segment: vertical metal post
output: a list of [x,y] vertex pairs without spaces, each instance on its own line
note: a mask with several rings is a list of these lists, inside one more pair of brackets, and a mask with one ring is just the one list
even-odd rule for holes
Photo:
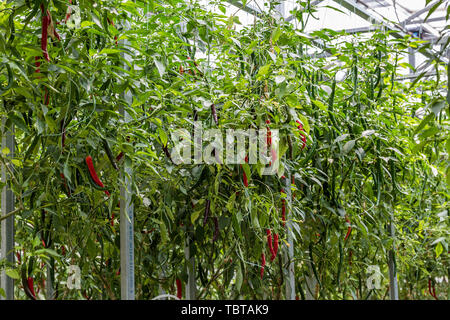
[[196,298],[195,269],[195,256],[191,255],[191,250],[192,242],[191,240],[192,232],[190,229],[187,234],[185,246],[185,258],[187,263],[188,269],[188,282],[186,288],[186,299],[189,300],[195,300]]
[[285,183],[287,197],[286,201],[287,205],[286,212],[286,223],[287,241],[289,245],[285,254],[285,258],[288,265],[286,272],[286,300],[295,300],[295,274],[293,258],[294,258],[294,244],[292,234],[292,213],[291,215],[292,208],[292,204],[291,175],[287,173],[286,178],[286,185]]
[[[389,271],[390,285],[389,289],[390,293],[390,299],[393,300],[399,300],[398,291],[398,287],[397,274],[395,258],[395,245],[393,245],[393,247],[388,253],[388,261]],[[393,239],[395,235],[395,233],[393,218],[393,214],[391,214],[391,220],[389,226],[390,235]]]
[[410,72],[413,73],[416,71],[414,70],[416,66],[415,51],[412,47],[408,48],[408,57],[409,63],[412,67],[411,69],[410,67]]
[[[5,259],[9,264],[14,264],[14,215],[13,215],[1,221],[1,259]],[[14,210],[15,197],[11,189],[7,185],[3,187],[1,195],[1,215],[6,215]],[[6,300],[14,300],[14,280],[6,275],[5,271],[2,271],[0,279],[1,287],[5,292]],[[10,129],[2,134],[2,149],[8,148],[10,152],[8,157],[13,158],[15,149],[14,140],[14,129],[12,124]],[[9,177],[6,167],[2,165],[1,174],[2,182],[8,183]],[[2,133],[6,122],[4,118],[2,121]]]
[[[120,189],[120,250],[121,268],[121,300],[135,300],[135,284],[134,261],[134,206],[132,202],[132,178],[133,176],[132,165],[129,157],[125,153],[125,158],[123,164],[123,168],[121,173],[121,177],[124,182]],[[120,113],[125,122],[129,122],[131,118],[123,106],[120,106]],[[127,105],[130,106],[132,102],[132,96],[129,90],[122,95]],[[122,53],[122,57],[129,62],[132,58],[126,53]],[[125,21],[124,31],[130,28],[127,21]],[[129,45],[129,40],[125,40],[121,43],[125,46]],[[130,68],[126,65],[123,67],[127,70]]]

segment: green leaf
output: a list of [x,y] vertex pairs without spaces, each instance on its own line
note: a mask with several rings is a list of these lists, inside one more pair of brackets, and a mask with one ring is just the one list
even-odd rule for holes
[[263,66],[259,69],[257,74],[257,78],[264,78],[269,72],[271,65],[272,64],[268,64],[264,66]]
[[434,119],[434,113],[432,113],[430,114],[422,120],[418,127],[415,129],[414,134],[416,134],[426,126],[428,122],[429,122]]
[[19,280],[20,278],[18,271],[15,269],[7,269],[5,270],[6,276],[7,274],[10,278],[14,279]]
[[158,60],[159,59],[154,59],[154,62],[156,66],[161,77],[163,77],[165,73],[166,68],[162,61]]
[[437,258],[441,255],[443,251],[443,247],[441,242],[438,242],[435,248],[436,258]]
[[347,154],[355,145],[355,140],[351,140],[349,141],[345,144],[343,148],[343,152]]

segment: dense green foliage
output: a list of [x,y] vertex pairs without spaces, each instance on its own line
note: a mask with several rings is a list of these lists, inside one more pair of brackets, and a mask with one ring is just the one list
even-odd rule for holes
[[[394,41],[387,32],[376,31],[370,39],[346,36],[327,29],[308,35],[268,13],[243,28],[238,18],[206,11],[193,1],[73,1],[72,17],[64,23],[69,2],[65,0],[19,0],[0,3],[0,78],[1,116],[7,118],[6,127],[15,126],[16,157],[8,158],[9,150],[2,149],[1,162],[15,165],[9,183],[16,196],[16,249],[22,259],[14,265],[1,264],[17,280],[16,298],[26,298],[20,277],[33,277],[38,288],[46,277],[44,264],[52,265],[59,299],[115,299],[120,297],[118,200],[123,162],[132,165],[132,191],[135,214],[136,299],[151,299],[159,294],[160,287],[174,295],[176,277],[186,284],[188,264],[184,254],[185,237],[192,237],[191,252],[195,256],[199,299],[284,299],[286,232],[281,218],[283,175],[293,175],[293,202],[286,207],[293,225],[296,290],[301,300],[306,295],[307,283],[317,282],[311,292],[318,299],[385,299],[389,284],[387,260],[389,250],[395,252],[401,299],[432,299],[428,290],[429,278],[439,299],[448,299],[448,218],[450,174],[449,104],[446,65],[434,60],[439,77],[408,82],[398,80],[400,69],[410,67],[399,57],[410,47],[423,45],[412,37]],[[192,131],[195,116],[207,128],[258,129],[269,119],[271,128],[280,129],[281,169],[275,176],[259,176],[262,165],[173,165],[163,150],[174,146],[168,134],[179,127]],[[61,40],[48,38],[49,61],[44,60],[41,49],[42,5],[48,9]],[[261,252],[268,254],[265,228],[280,234],[280,252],[273,262],[268,259],[262,281],[260,277]],[[71,263],[80,266],[82,273],[82,290],[69,290],[65,285]],[[380,290],[369,290],[365,284],[371,264],[379,266],[383,276]],[[91,181],[85,158],[90,155],[110,198]],[[316,38],[327,42],[328,55],[310,54]],[[105,140],[112,150],[113,158],[121,152],[125,155],[115,169],[106,152]],[[303,150],[297,120],[303,124],[308,142]],[[314,10],[306,7],[295,14],[303,22]],[[209,105],[217,106],[218,126],[214,121]],[[249,178],[248,188],[242,183],[243,169]],[[209,219],[203,223],[206,204],[210,206]],[[121,107],[129,113],[129,120],[120,115]],[[388,231],[391,221],[395,227],[395,236]],[[349,224],[353,230],[344,242]],[[434,279],[446,277],[440,284]]]

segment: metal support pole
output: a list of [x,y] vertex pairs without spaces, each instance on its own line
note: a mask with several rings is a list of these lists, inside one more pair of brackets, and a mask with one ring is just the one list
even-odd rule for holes
[[[135,286],[134,263],[134,206],[132,202],[132,195],[131,191],[132,183],[132,168],[128,157],[126,154],[121,176],[124,181],[124,185],[120,189],[120,248],[121,270],[121,300],[135,300]],[[120,112],[126,121],[129,121],[129,116],[122,106]],[[127,96],[132,96],[128,91],[125,95],[125,99],[127,100]]]
[[285,259],[288,264],[286,271],[285,269],[286,277],[286,300],[295,300],[295,274],[293,258],[294,258],[294,244],[292,234],[292,202],[291,179],[291,175],[287,173],[286,178],[286,183],[285,183],[287,199],[286,218],[286,223],[287,241],[289,245],[285,253]]
[[189,230],[186,238],[185,249],[185,258],[187,263],[188,271],[188,282],[186,288],[186,300],[195,300],[196,298],[196,294],[195,271],[195,257],[191,255],[191,251],[192,241],[191,240],[192,232],[190,231]]
[[[394,246],[390,251],[389,249],[388,258],[389,273],[390,285],[389,289],[390,295],[390,299],[393,300],[399,300],[398,289],[397,273],[396,269],[395,252],[395,244]],[[389,226],[390,235],[393,239],[395,235],[394,223],[393,220],[393,216],[391,213],[391,220]]]
[[[6,259],[7,262],[12,265],[14,264],[14,215],[13,215],[1,221],[1,259]],[[3,187],[1,197],[1,215],[6,215],[14,210],[15,197],[11,189],[7,185]],[[6,275],[5,271],[2,271],[0,278],[1,287],[4,291],[6,296],[6,300],[14,300],[14,280]],[[8,155],[9,158],[13,158],[15,149],[14,140],[14,129],[12,125],[10,129],[2,135],[2,149],[8,148],[10,152]],[[9,179],[9,175],[6,167],[2,165],[1,174],[2,182],[8,183]],[[2,133],[4,128],[6,120],[2,119]],[[12,170],[12,165],[10,167]]]
[[414,49],[410,47],[408,50],[408,61],[412,68],[410,68],[410,72],[412,75],[415,71],[416,63],[415,55],[415,51]]
[[[135,300],[135,284],[134,261],[134,206],[132,202],[132,180],[133,176],[132,165],[129,157],[125,155],[121,177],[124,182],[120,189],[120,237],[121,281],[121,300]],[[123,105],[120,108],[120,113],[126,123],[127,122],[131,121],[131,118]],[[129,90],[122,95],[128,107],[132,104],[132,96]],[[122,53],[122,57],[129,62],[132,58],[126,53]],[[129,43],[127,39],[122,42],[122,46],[127,46]],[[129,29],[129,25],[125,25],[124,30]],[[127,70],[130,68],[126,65],[123,67]]]

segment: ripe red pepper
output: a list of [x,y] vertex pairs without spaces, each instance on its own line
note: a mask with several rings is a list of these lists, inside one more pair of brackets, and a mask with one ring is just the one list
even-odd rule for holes
[[[115,27],[114,22],[108,18],[107,17],[107,21],[114,27]],[[118,45],[118,43],[117,38],[118,40],[117,36],[114,36],[115,44]]]
[[439,300],[436,295],[435,288],[433,284],[432,286],[432,282],[431,278],[429,279],[428,280],[428,287],[430,295],[437,300]]
[[176,280],[177,294],[178,299],[182,299],[182,285],[181,280],[177,278]]
[[16,256],[17,258],[18,264],[21,264],[21,257],[20,252],[16,252]]
[[[302,151],[306,146],[306,137],[305,135],[301,133],[300,136],[301,136],[302,144]],[[302,124],[299,120],[295,121],[300,125],[297,128],[301,131],[305,131]]]
[[110,222],[111,226],[114,226],[114,220],[115,216],[114,213],[111,214],[111,218]]
[[277,254],[278,248],[279,242],[278,244],[279,238],[278,232],[277,234],[276,232],[274,235],[274,242],[273,251],[271,259],[272,262],[275,259]]
[[[243,182],[245,187],[248,187],[248,179],[246,174],[244,170],[243,171]],[[248,156],[245,157],[245,162],[248,163]],[[242,165],[240,165],[242,169],[243,169]]]
[[34,289],[34,282],[32,277],[28,277],[27,282],[28,287],[30,291],[34,298],[36,298],[36,295]]
[[50,60],[47,49],[48,33],[48,28],[50,21],[48,14],[44,14],[44,7],[42,3],[41,6],[42,19],[41,38],[41,50],[42,48],[44,58],[48,61],[50,61]]
[[262,263],[260,271],[260,278],[263,279],[264,271],[266,263],[266,261],[264,253],[262,253],[261,256]]
[[[102,188],[104,188],[104,186],[103,184],[98,177],[93,164],[92,158],[91,156],[87,156],[85,160],[89,170],[91,176],[95,183]],[[109,196],[110,196],[110,193],[106,190],[105,189],[105,194]]]
[[[70,6],[69,6],[68,10],[69,9],[67,14],[66,15],[64,22],[67,23],[67,22],[71,15],[72,10]],[[69,0],[69,3],[72,4],[72,0]]]
[[64,245],[62,246],[61,247],[61,253],[64,257],[66,254],[66,249]]
[[[349,225],[347,231],[346,235],[344,239],[344,241],[346,241],[350,235],[350,234],[352,230],[351,226]],[[350,219],[349,221],[348,217],[346,217],[346,222],[349,224],[350,224]]]
[[267,237],[267,241],[269,250],[271,254],[271,256],[274,256],[274,251],[272,243],[272,238],[270,229],[266,229]]
[[[267,126],[267,143],[268,147],[270,147],[272,143],[272,138],[270,128],[271,127]],[[266,124],[268,125],[270,124],[270,120],[266,120]]]

